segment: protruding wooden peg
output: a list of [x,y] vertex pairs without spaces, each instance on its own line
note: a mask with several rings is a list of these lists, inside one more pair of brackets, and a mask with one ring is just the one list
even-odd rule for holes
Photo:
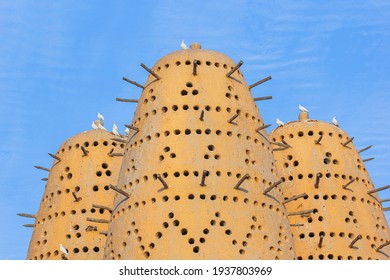
[[354,178],[350,180],[347,184],[342,187],[344,189],[345,189],[357,179]]
[[271,124],[267,124],[269,125],[264,125],[259,127],[259,128],[256,129],[256,132],[260,133],[260,131],[267,128],[271,126]]
[[74,201],[74,202],[78,202],[82,200],[82,198],[81,197],[77,197],[76,193],[74,192],[72,192],[72,194],[75,200]]
[[316,176],[316,180],[314,186],[316,188],[320,187],[319,186],[320,180],[322,176],[322,174],[321,173],[317,173]]
[[127,143],[127,140],[120,138],[112,138],[110,139],[116,142],[125,143]]
[[301,193],[303,194],[296,195],[284,200],[282,203],[282,204],[286,204],[287,203],[298,199],[301,198],[307,197],[307,194],[305,193]]
[[34,218],[35,220],[36,216],[37,215],[22,213],[17,213],[18,216],[29,218]]
[[388,241],[383,244],[379,246],[378,247],[376,250],[378,252],[385,247],[389,245],[390,245],[390,241]]
[[35,224],[25,224],[22,226],[27,227],[35,227]]
[[134,103],[138,103],[139,101],[140,100],[134,99],[130,99],[120,98],[116,98],[116,101],[123,102]]
[[345,142],[341,144],[344,146],[348,146],[347,145],[354,140],[354,137],[351,138]]
[[234,187],[234,189],[237,189],[235,190],[239,189],[240,185],[247,179],[249,179],[250,175],[248,173],[244,175],[237,183]]
[[321,145],[320,144],[320,143],[323,137],[323,134],[321,134],[319,138],[316,140],[315,139],[315,144]]
[[125,123],[125,127],[130,128],[128,129],[136,130],[134,131],[139,132],[140,129],[132,125],[126,124]]
[[318,245],[319,248],[323,248],[322,247],[324,236],[324,234],[320,234],[319,238],[320,236],[320,239]]
[[95,226],[87,226],[85,230],[88,231],[97,231],[97,227]]
[[160,174],[156,174],[156,179],[158,179],[162,184],[164,188],[164,189],[168,189],[168,185],[165,180],[164,180]]
[[146,66],[142,63],[140,65],[148,72],[158,80],[162,78],[161,77],[157,75],[154,71]]
[[251,89],[267,81],[272,79],[272,77],[270,76],[267,77],[249,86],[249,89]]
[[239,113],[236,113],[235,115],[231,117],[228,121],[228,123],[235,125],[236,125],[238,124],[232,121],[235,120],[239,115]]
[[282,183],[283,183],[283,180],[282,179],[272,184],[271,186],[264,190],[263,194],[265,195],[266,194],[272,190],[272,189],[276,187]]
[[226,77],[229,77],[242,66],[243,62],[242,60],[238,62],[238,64],[233,67],[226,75]]
[[369,194],[375,193],[381,191],[385,190],[390,188],[390,185],[389,185],[379,188],[368,191],[366,192]]
[[281,139],[282,143],[286,145],[287,147],[292,148],[283,138],[282,141]]
[[124,156],[124,153],[109,153],[108,155],[111,157],[122,156]]
[[35,168],[46,171],[50,172],[50,169],[44,167],[38,166],[34,166]]
[[285,147],[283,148],[277,148],[271,150],[273,151],[282,151],[288,149]]
[[129,194],[122,190],[118,188],[117,187],[110,184],[109,187],[113,190],[121,194],[127,198],[131,197],[130,196]]
[[389,202],[390,200],[390,199],[384,199],[379,201],[382,203],[387,202]]
[[362,235],[358,235],[357,237],[352,240],[349,246],[349,248],[353,248],[354,244],[359,240],[362,239]]
[[290,224],[291,227],[296,226],[304,226],[304,224]]
[[42,181],[48,181],[48,178],[41,178]]
[[86,218],[87,221],[99,223],[109,223],[109,220],[103,219],[88,218]]
[[373,158],[368,158],[363,160],[363,162],[365,162],[370,161],[376,159],[372,157]]
[[390,207],[385,207],[387,208],[383,208],[383,211],[390,211]]
[[132,84],[143,89],[145,89],[143,88],[145,87],[140,84],[125,77],[122,78],[122,79],[127,82]]
[[107,236],[108,232],[106,231],[100,231],[99,234],[102,234]]
[[59,161],[62,161],[60,160],[62,159],[57,156],[53,154],[49,153],[48,154],[49,156]]
[[263,97],[258,97],[252,99],[255,101],[260,101],[272,99],[272,96],[265,96]]
[[209,171],[205,170],[203,172],[201,181],[200,186],[206,186],[205,181],[206,177],[209,175]]
[[316,210],[314,209],[308,209],[310,210],[305,210],[301,211],[293,212],[288,213],[288,216],[303,215],[309,214],[314,212]]
[[83,156],[87,156],[89,153],[89,151],[85,149],[85,147],[84,146],[80,146],[81,149],[83,153]]
[[197,69],[199,61],[195,59],[193,62],[193,75],[196,76],[197,74]]
[[269,143],[285,148],[291,148],[291,145],[290,147],[287,143],[287,145],[283,143],[273,141]]
[[204,110],[202,110],[200,116],[200,120],[203,121],[204,121]]
[[94,208],[103,209],[109,211],[110,213],[112,212],[112,208],[111,208],[107,206],[100,205],[94,204],[92,204],[93,209]]
[[358,153],[364,152],[365,151],[373,147],[373,145],[371,145],[369,146],[364,148],[358,151]]

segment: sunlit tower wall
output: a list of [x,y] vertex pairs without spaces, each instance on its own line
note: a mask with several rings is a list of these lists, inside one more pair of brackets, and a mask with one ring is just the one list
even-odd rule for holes
[[279,174],[284,181],[282,190],[285,198],[284,204],[289,212],[289,218],[294,239],[297,259],[341,259],[345,260],[368,259],[388,259],[390,253],[389,242],[390,238],[389,229],[377,192],[384,188],[375,189],[365,166],[365,162],[354,146],[353,141],[345,132],[336,125],[314,120],[308,120],[308,114],[303,111],[300,115],[300,121],[294,121],[276,128],[270,135],[271,141],[284,145],[275,146],[274,154]]
[[[61,259],[77,260],[102,259],[114,193],[110,188],[110,184],[116,185],[123,154],[124,144],[111,139],[115,137],[120,138],[102,129],[96,129],[77,134],[64,142],[54,156],[53,166],[45,171],[50,171],[38,213],[35,220],[34,229],[30,243],[27,258],[32,260]],[[68,254],[61,253],[60,244],[67,250]],[[47,169],[38,166],[36,168]]]
[[[149,70],[151,74],[143,88],[132,123],[127,126],[132,130],[125,152],[117,188],[104,257],[108,259],[294,259],[295,253],[286,210],[279,202],[283,199],[269,142],[264,130],[264,124],[249,89],[237,64],[225,55],[214,51],[202,50],[199,44],[194,44],[188,49],[174,52],[162,58]],[[272,190],[264,191],[272,186]]]

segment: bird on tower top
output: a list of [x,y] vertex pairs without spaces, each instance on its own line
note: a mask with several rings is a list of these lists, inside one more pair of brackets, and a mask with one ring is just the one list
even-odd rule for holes
[[188,48],[188,47],[184,42],[184,40],[182,40],[181,45],[180,45],[183,50],[187,50]]
[[339,126],[339,124],[336,118],[337,117],[333,117],[332,119],[332,123],[336,126]]
[[283,126],[284,125],[284,121],[283,123],[278,117],[276,120],[277,125],[279,126]]

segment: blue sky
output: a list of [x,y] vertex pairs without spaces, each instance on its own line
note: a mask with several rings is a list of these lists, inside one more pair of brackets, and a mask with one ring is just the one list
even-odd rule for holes
[[[376,187],[381,187],[390,183],[389,169],[390,147],[390,79],[389,75],[390,49],[390,3],[386,1],[227,1],[34,1],[2,0],[0,4],[0,196],[0,259],[25,259],[32,229],[21,227],[30,220],[16,216],[18,212],[37,213],[45,185],[40,179],[48,175],[43,171],[33,169],[34,165],[51,166],[52,160],[46,153],[55,153],[63,141],[75,134],[89,129],[98,112],[104,114],[106,126],[111,128],[115,120],[124,134],[124,124],[131,122],[135,107],[131,104],[115,102],[116,97],[138,98],[141,90],[124,82],[120,78],[126,76],[143,84],[148,75],[138,64],[143,63],[151,67],[159,58],[179,48],[182,38],[189,44],[197,40],[204,48],[223,52],[236,61],[243,60],[242,72],[249,84],[272,74],[272,80],[252,90],[255,96],[273,95],[273,100],[258,103],[264,122],[275,124],[276,117],[286,122],[297,119],[299,103],[310,109],[310,118],[328,121],[335,115],[343,129],[351,136],[355,137],[354,143],[359,148],[374,144],[372,149],[364,153],[364,157],[375,157],[374,161],[367,162],[366,166]],[[390,198],[390,191],[380,192],[381,199]]]

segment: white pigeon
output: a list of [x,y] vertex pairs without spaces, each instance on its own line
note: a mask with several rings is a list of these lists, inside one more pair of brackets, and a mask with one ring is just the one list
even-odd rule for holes
[[94,129],[98,129],[98,126],[94,123],[96,122],[92,122],[92,128]]
[[184,50],[188,49],[188,47],[184,42],[184,40],[183,40],[180,46],[182,46],[180,47]]
[[335,126],[339,126],[338,122],[335,116],[334,118],[333,116],[332,121],[332,122]]
[[276,121],[276,122],[278,125],[279,126],[283,126],[284,124],[284,122],[283,122],[277,118]]
[[303,112],[308,112],[306,113],[310,112],[304,107],[300,105],[299,106],[299,110]]
[[117,136],[121,136],[119,133],[117,125],[114,123],[113,126],[112,133]]
[[130,132],[130,129],[127,127],[125,130],[126,135],[128,136]]
[[68,252],[67,249],[64,249],[66,248],[62,246],[64,245],[60,244],[60,251],[67,256],[68,256]]
[[98,119],[102,121],[104,120],[103,114],[102,116],[98,111]]
[[98,129],[106,130],[107,132],[107,129],[99,123],[98,125]]

